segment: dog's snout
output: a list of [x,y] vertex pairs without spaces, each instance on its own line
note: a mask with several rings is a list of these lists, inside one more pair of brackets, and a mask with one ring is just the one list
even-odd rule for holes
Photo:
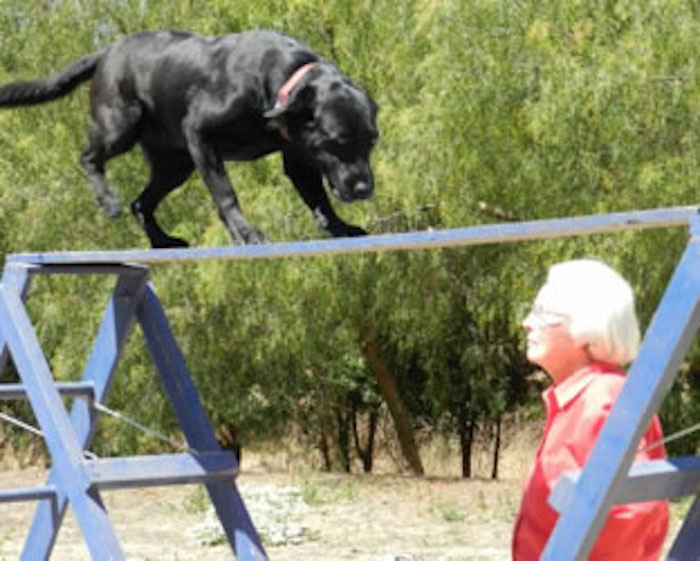
[[364,199],[368,198],[372,195],[373,189],[373,184],[369,181],[360,181],[355,184],[354,189],[354,194],[357,199]]

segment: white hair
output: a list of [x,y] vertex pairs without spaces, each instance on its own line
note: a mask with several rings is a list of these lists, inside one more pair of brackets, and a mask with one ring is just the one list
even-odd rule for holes
[[562,262],[554,265],[549,269],[547,280],[538,297],[539,303],[549,311],[564,314],[570,318],[570,332],[575,341],[587,343],[589,354],[593,359],[619,365],[625,365],[634,359],[638,351],[640,340],[640,331],[636,314],[633,290],[627,281],[617,272],[601,261],[582,259]]

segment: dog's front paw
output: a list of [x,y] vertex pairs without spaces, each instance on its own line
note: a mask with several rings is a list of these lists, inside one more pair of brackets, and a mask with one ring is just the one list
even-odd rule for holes
[[364,236],[368,234],[364,229],[358,226],[347,224],[343,224],[342,226],[338,226],[330,230],[331,235],[335,237],[353,237]]
[[264,233],[256,229],[251,229],[243,235],[243,240],[246,245],[259,244],[263,244],[268,242],[267,238]]
[[169,236],[161,236],[156,238],[151,239],[151,244],[154,249],[180,248],[184,248],[189,247],[189,244],[184,240],[180,238]]
[[362,228],[357,226],[350,225],[345,236],[347,237],[351,237],[364,236],[368,235],[368,232]]

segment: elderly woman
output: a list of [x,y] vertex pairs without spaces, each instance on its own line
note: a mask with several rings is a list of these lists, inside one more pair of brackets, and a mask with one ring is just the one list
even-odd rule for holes
[[[514,561],[535,561],[539,559],[559,515],[547,504],[547,499],[562,473],[583,467],[625,381],[623,366],[635,358],[640,338],[632,289],[620,275],[603,263],[590,260],[574,260],[553,265],[523,324],[527,337],[527,359],[545,370],[553,383],[543,394],[547,418],[542,438],[525,485],[519,514],[515,526],[512,545]],[[668,524],[668,504],[663,501],[613,506],[589,557],[589,561],[655,561],[660,558]],[[662,444],[644,452],[647,446],[663,438],[661,426],[655,415],[640,443],[636,460],[664,458],[665,454]]]

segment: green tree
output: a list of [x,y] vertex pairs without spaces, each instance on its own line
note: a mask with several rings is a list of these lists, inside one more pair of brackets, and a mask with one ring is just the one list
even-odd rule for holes
[[[372,200],[338,209],[340,214],[378,234],[633,209],[697,204],[700,117],[699,8],[687,0],[641,3],[595,0],[572,2],[358,1],[160,1],[5,0],[0,7],[0,82],[44,76],[127,33],[152,28],[180,28],[203,34],[227,33],[253,27],[271,27],[299,36],[371,92],[379,104],[380,141],[373,162],[378,189]],[[216,427],[248,445],[298,435],[320,452],[325,467],[348,469],[359,455],[366,470],[370,445],[352,451],[353,421],[366,409],[369,424],[383,394],[376,375],[384,371],[403,412],[395,420],[413,457],[412,470],[420,472],[420,434],[438,431],[461,441],[464,476],[470,475],[469,449],[477,430],[497,441],[501,416],[537,399],[523,362],[519,322],[549,264],[572,256],[600,256],[621,270],[635,285],[643,325],[647,325],[686,241],[686,233],[658,231],[598,236],[494,248],[471,248],[253,263],[213,263],[155,268],[151,273]],[[87,131],[87,87],[64,99],[35,108],[0,111],[0,253],[145,247],[145,238],[129,216],[115,222],[102,218],[77,164]],[[39,279],[30,308],[58,379],[78,378],[112,279]],[[275,241],[316,238],[319,234],[274,156],[252,164],[231,164],[228,168],[247,215]],[[165,431],[177,431],[143,346],[135,336],[125,352],[110,403]],[[165,228],[199,246],[231,243],[199,178],[195,176],[158,209]],[[691,422],[700,391],[696,344],[662,413],[667,433]],[[140,155],[136,150],[110,163],[107,172],[126,202],[137,197],[148,173]],[[161,446],[106,421],[97,444],[100,452],[152,449]],[[698,441],[689,439],[677,449],[696,450]]]

